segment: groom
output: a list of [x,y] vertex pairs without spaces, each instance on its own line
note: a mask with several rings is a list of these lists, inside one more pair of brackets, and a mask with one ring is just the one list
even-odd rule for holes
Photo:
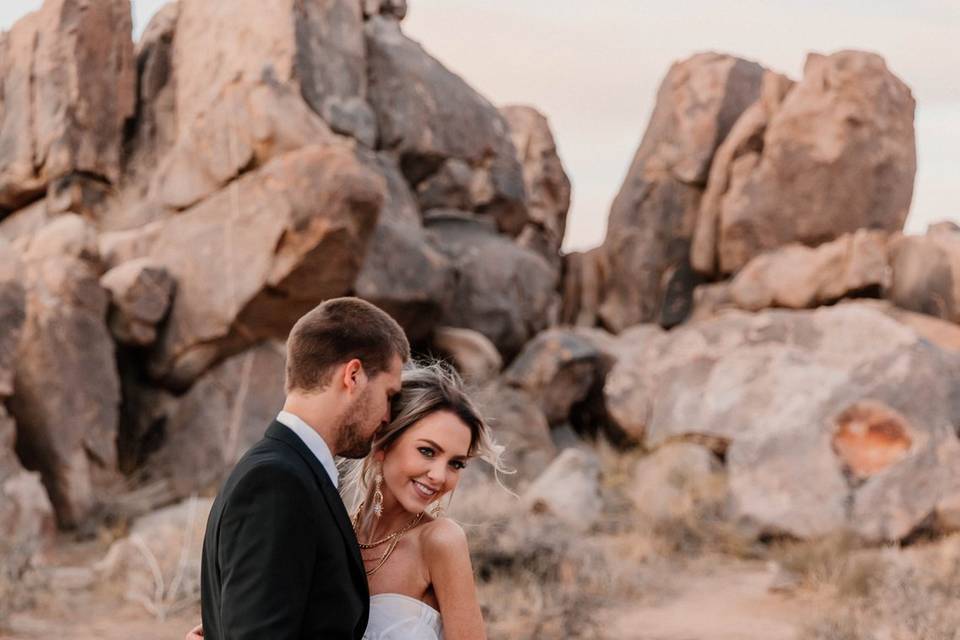
[[369,594],[363,565],[349,518],[337,490],[338,478],[333,456],[358,458],[368,454],[375,431],[390,419],[390,397],[400,391],[402,363],[409,358],[409,345],[401,328],[388,315],[371,304],[355,298],[339,298],[326,301],[302,317],[292,329],[287,342],[286,399],[283,409],[261,439],[241,458],[220,490],[209,515],[203,546],[201,596],[203,636],[209,639],[362,639],[369,612]]

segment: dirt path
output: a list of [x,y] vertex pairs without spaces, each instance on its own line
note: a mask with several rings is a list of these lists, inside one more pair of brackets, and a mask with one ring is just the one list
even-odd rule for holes
[[771,575],[762,563],[737,563],[719,562],[715,565],[688,569],[671,577],[672,595],[656,603],[611,609],[605,616],[610,622],[608,637],[612,640],[742,640],[753,638],[768,640],[795,640],[804,621],[809,619],[813,604],[801,597],[770,592]]

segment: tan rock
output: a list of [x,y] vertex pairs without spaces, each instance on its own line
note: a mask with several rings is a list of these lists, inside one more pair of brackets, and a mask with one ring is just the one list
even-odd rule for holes
[[528,394],[496,382],[480,389],[476,396],[478,407],[491,429],[496,442],[504,448],[504,466],[515,473],[503,476],[499,480],[516,490],[521,491],[541,475],[558,453],[551,438],[549,425],[536,403]]
[[189,126],[181,127],[179,138],[160,164],[151,186],[150,197],[167,207],[181,209],[188,207],[217,191],[241,173],[261,166],[274,157],[310,144],[330,144],[335,137],[322,120],[293,89],[274,83],[229,83],[206,111],[199,113]]
[[196,206],[162,223],[147,255],[166,268],[178,283],[174,304],[151,361],[152,373],[174,387],[186,387],[215,361],[265,337],[284,338],[297,318],[322,300],[349,292],[357,275],[383,199],[384,180],[366,168],[352,152],[341,145],[311,146],[280,156],[257,171],[250,172]]
[[557,425],[568,421],[573,406],[587,399],[588,394],[602,387],[604,378],[613,361],[586,336],[569,329],[554,328],[542,332],[533,338],[513,361],[503,375],[504,382],[527,392],[538,404],[551,425]]
[[521,498],[521,506],[534,513],[547,513],[557,518],[563,523],[579,533],[586,533],[593,527],[599,518],[601,509],[600,486],[600,464],[595,455],[578,448],[570,448],[563,451],[524,493]]
[[375,118],[366,100],[366,68],[361,3],[349,0],[327,0],[305,3],[294,0],[266,3],[255,0],[238,0],[226,4],[201,0],[181,0],[174,47],[177,122],[181,132],[213,104],[226,86],[238,80],[242,82],[274,81],[292,87],[337,132],[352,136],[368,147],[373,147],[376,140]]
[[735,168],[740,174],[745,168],[754,166],[758,154],[763,146],[763,138],[771,120],[794,83],[785,76],[769,71],[764,71],[761,90],[757,100],[739,117],[728,135],[719,146],[711,166],[706,189],[702,198],[692,243],[690,261],[693,268],[704,274],[713,275],[718,272],[717,248],[721,211]]
[[687,321],[696,322],[712,318],[727,309],[737,308],[732,299],[730,280],[720,282],[700,285],[695,288],[693,296],[693,308]]
[[661,310],[669,310],[668,325],[675,324],[689,306],[694,286],[700,283],[689,268],[690,245],[708,173],[715,151],[730,131],[738,117],[759,95],[763,70],[759,65],[726,55],[703,53],[673,65],[661,86],[651,120],[611,209],[607,233],[603,248],[608,266],[604,300],[600,308],[601,323],[615,332],[641,322],[661,321]]
[[457,273],[457,286],[441,317],[442,324],[472,329],[480,332],[493,342],[506,360],[512,358],[532,336],[554,323],[559,303],[557,292],[558,274],[540,255],[518,246],[496,231],[491,224],[463,212],[437,212],[425,220],[425,225],[436,247],[452,261]]
[[151,477],[164,480],[172,495],[186,497],[195,492],[216,487],[244,452],[259,439],[282,407],[284,392],[284,373],[285,349],[280,341],[267,341],[229,358],[202,376],[186,394],[165,406],[164,439],[158,450],[148,458],[146,465]]
[[[94,576],[102,582],[123,583],[126,599],[143,604],[150,614],[163,617],[178,613],[185,602],[194,602],[199,598],[202,545],[205,525],[213,499],[192,497],[141,517],[132,524],[128,535],[112,544],[106,556],[93,566]],[[157,589],[158,580],[164,586],[163,592],[158,594]]]
[[0,569],[6,576],[17,577],[36,552],[51,543],[56,528],[52,506],[41,481],[40,474],[24,470],[14,452],[15,424],[0,403]]
[[135,51],[138,71],[137,94],[137,115],[128,142],[129,156],[125,168],[129,182],[137,182],[137,195],[142,197],[147,185],[147,178],[157,167],[160,160],[175,142],[177,133],[176,102],[176,90],[173,65],[173,48],[176,26],[180,10],[180,2],[174,0],[162,6],[153,16],[137,42]]
[[601,322],[598,314],[604,295],[603,284],[606,278],[603,247],[599,247],[585,252],[572,252],[563,256],[562,283],[562,306],[560,314],[560,323],[579,326],[597,326]]
[[156,325],[165,317],[170,305],[175,283],[165,268],[144,258],[126,262],[110,270],[101,277],[100,283],[110,293],[111,305],[109,321],[111,332],[117,340],[123,343],[141,346],[148,346],[156,340]]
[[0,398],[9,396],[13,393],[15,368],[17,363],[17,351],[26,314],[26,299],[23,284],[23,266],[18,252],[5,240],[0,239]]
[[380,15],[394,18],[401,21],[405,16],[408,8],[406,0],[363,0],[363,10],[365,18]]
[[365,255],[362,268],[356,279],[355,294],[373,303],[390,314],[403,328],[410,340],[416,342],[427,338],[436,326],[442,310],[450,299],[455,288],[453,266],[448,258],[432,246],[423,227],[417,205],[395,161],[382,153],[369,161],[368,166],[382,174],[387,184],[386,198]]
[[125,0],[106,0],[92,4],[76,0],[49,0],[41,9],[22,18],[0,41],[0,74],[3,90],[0,126],[0,207],[7,209],[17,208],[38,197],[54,179],[80,172],[115,183],[119,180],[121,151],[124,122],[134,113],[135,74],[129,3]]
[[[716,262],[720,273],[733,273],[762,252],[790,243],[816,245],[862,228],[896,231],[901,230],[911,202],[916,162],[913,120],[914,100],[908,87],[889,71],[880,55],[854,51],[842,51],[829,56],[809,55],[802,80],[791,89],[769,120],[759,149],[755,144],[732,161],[725,175],[715,174],[723,193],[716,219]],[[710,268],[706,255],[698,263],[699,268]]]
[[734,278],[730,288],[731,299],[738,307],[749,310],[758,310],[771,307],[808,308],[831,303],[848,296],[868,291],[878,295],[891,282],[887,251],[887,236],[885,232],[862,229],[814,248],[798,244],[791,244],[753,258]]
[[520,241],[530,247],[538,247],[548,260],[557,261],[566,226],[566,217],[570,205],[571,185],[558,154],[555,141],[546,117],[530,106],[510,105],[500,109],[508,124],[511,138],[522,166],[528,213],[531,221],[521,235]]
[[912,311],[923,313],[953,322],[960,322],[960,234],[948,230],[931,232],[923,236],[903,236],[893,241],[890,248],[892,275],[892,280],[886,297],[899,307]]
[[479,386],[485,385],[497,377],[503,366],[503,359],[493,343],[479,332],[468,329],[452,327],[438,327],[433,336],[432,345],[440,354],[449,359],[467,383]]
[[380,147],[396,153],[402,170],[420,202],[421,209],[440,208],[466,209],[491,217],[504,232],[517,236],[528,221],[522,170],[504,117],[486,100],[422,49],[419,45],[402,34],[395,20],[374,15],[365,24],[369,74],[369,99],[377,117]]
[[26,287],[26,320],[17,353],[14,393],[9,404],[18,426],[18,447],[27,466],[40,470],[61,526],[81,525],[97,506],[94,476],[113,473],[117,467],[116,444],[120,394],[113,344],[106,325],[108,294],[99,286],[99,268],[96,259],[96,235],[78,216],[61,216],[32,238],[24,255],[24,280]]
[[734,311],[654,337],[645,348],[620,358],[608,376],[605,391],[609,415],[624,428],[643,435],[645,445],[654,447],[673,439],[693,437],[725,447],[734,516],[760,531],[779,532],[804,537],[851,531],[871,540],[897,540],[907,535],[931,513],[949,478],[951,448],[960,447],[952,428],[959,418],[952,381],[960,370],[960,356],[940,349],[907,326],[889,317],[874,304],[853,302],[811,311],[768,311],[751,315]]

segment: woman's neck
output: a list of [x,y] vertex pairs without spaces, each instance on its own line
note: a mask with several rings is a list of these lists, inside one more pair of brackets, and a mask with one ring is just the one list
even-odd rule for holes
[[382,490],[383,495],[382,512],[378,518],[373,512],[372,505],[369,501],[365,503],[359,520],[358,531],[361,543],[379,539],[389,535],[408,525],[418,514],[408,512],[385,486]]

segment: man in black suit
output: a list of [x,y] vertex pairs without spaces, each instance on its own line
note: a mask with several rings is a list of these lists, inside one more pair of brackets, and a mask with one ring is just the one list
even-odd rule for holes
[[267,430],[265,436],[240,459],[216,497],[207,522],[202,559],[202,624],[204,637],[215,640],[267,639],[360,640],[367,625],[369,597],[364,568],[350,520],[336,488],[338,481],[333,455],[358,458],[368,454],[375,431],[389,420],[390,397],[399,391],[401,366],[409,357],[409,345],[401,328],[386,313],[357,298],[339,298],[324,302],[301,318],[292,329],[287,342],[286,397],[283,410]]

